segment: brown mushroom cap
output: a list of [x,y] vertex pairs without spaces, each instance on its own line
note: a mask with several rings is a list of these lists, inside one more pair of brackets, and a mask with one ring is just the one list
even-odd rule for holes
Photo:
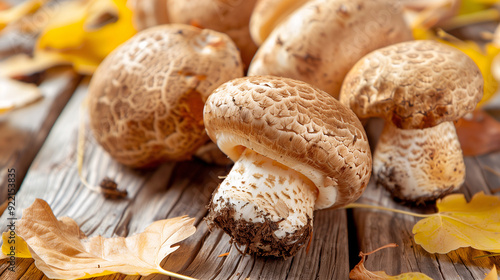
[[407,27],[401,12],[393,1],[383,0],[311,0],[301,6],[290,14],[287,18],[277,25],[257,51],[248,70],[248,75],[270,75],[286,77],[304,81],[338,98],[342,82],[345,76],[354,64],[363,56],[373,50],[392,44],[413,39],[411,30]]
[[328,94],[306,83],[290,79],[268,76],[255,76],[232,80],[222,85],[214,91],[205,104],[204,119],[207,132],[210,137],[219,147],[226,154],[234,161],[239,158],[244,148],[248,148],[299,172],[304,175],[315,184],[319,191],[315,208],[320,209],[332,206],[340,207],[357,199],[367,185],[371,172],[371,153],[365,132],[358,118],[347,108]]
[[344,80],[340,97],[341,103],[350,107],[360,118],[381,117],[394,123],[398,128],[407,129],[418,129],[430,127],[446,121],[453,121],[472,111],[483,95],[483,80],[480,70],[471,58],[457,49],[435,41],[410,41],[389,46],[372,52],[364,57],[353,67]]
[[310,0],[259,0],[257,3],[250,19],[250,31],[253,41],[258,45],[262,44],[276,26],[288,17],[291,13]]
[[256,45],[250,37],[249,23],[252,12],[257,0],[232,1],[222,0],[209,0],[187,1],[169,0],[168,5],[170,23],[177,23],[190,24],[202,28],[206,28],[225,33],[233,40],[240,50],[243,61],[247,68],[257,49]]
[[189,159],[196,149],[207,140],[203,123],[203,110],[204,102],[212,91],[223,82],[243,75],[242,65],[237,48],[227,35],[186,25],[174,24],[155,27],[140,32],[109,55],[98,68],[93,77],[89,87],[89,104],[91,127],[98,142],[119,162],[134,167],[143,167],[152,166],[164,161]]

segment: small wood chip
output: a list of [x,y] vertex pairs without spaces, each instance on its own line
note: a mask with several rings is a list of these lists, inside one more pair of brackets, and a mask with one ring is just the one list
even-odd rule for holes
[[101,188],[102,193],[105,198],[110,199],[118,199],[126,197],[128,193],[127,192],[126,190],[119,190],[118,187],[117,183],[111,179],[107,177],[105,177],[100,183],[99,185]]
[[221,254],[217,257],[223,257],[228,256],[230,252],[225,253]]

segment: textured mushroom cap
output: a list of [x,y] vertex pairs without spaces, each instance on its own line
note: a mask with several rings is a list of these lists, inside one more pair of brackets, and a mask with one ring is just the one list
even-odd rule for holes
[[91,124],[96,140],[119,162],[134,167],[152,166],[164,161],[189,159],[196,149],[207,140],[203,124],[203,111],[204,101],[215,88],[226,81],[243,75],[242,65],[237,48],[227,35],[217,32],[185,25],[163,25],[142,31],[111,53],[98,68],[93,77],[89,87],[89,105]]
[[442,122],[453,121],[472,111],[483,95],[483,79],[479,69],[472,59],[458,49],[433,41],[412,41],[389,46],[375,51],[362,58],[352,69],[345,78],[342,88],[340,98],[341,103],[350,107],[360,118],[381,117],[394,123],[398,128],[409,129],[416,129],[434,126]]
[[363,56],[373,50],[392,44],[413,39],[411,30],[407,27],[401,12],[392,1],[384,0],[311,0],[294,11],[274,29],[257,51],[248,71],[248,76],[261,75],[268,75],[281,76],[304,81],[319,88],[337,98],[345,76],[354,64]]
[[205,104],[204,119],[207,132],[210,137],[219,147],[226,154],[234,161],[238,159],[245,147],[274,160],[304,175],[314,183],[320,192],[314,208],[320,209],[332,206],[340,207],[357,199],[367,185],[371,172],[371,153],[365,132],[359,120],[352,111],[342,105],[330,95],[303,82],[290,79],[268,76],[256,76],[232,80],[222,85],[214,91]]
[[249,22],[253,9],[257,0],[232,1],[222,0],[169,0],[168,4],[170,23],[179,23],[190,24],[202,28],[206,28],[225,33],[231,38],[240,50],[243,61],[247,67],[258,48],[250,37]]

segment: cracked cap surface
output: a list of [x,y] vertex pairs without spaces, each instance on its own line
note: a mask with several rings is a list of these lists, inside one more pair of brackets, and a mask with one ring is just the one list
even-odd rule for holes
[[101,145],[115,160],[133,167],[150,167],[169,160],[187,160],[207,139],[203,123],[203,108],[205,100],[216,87],[226,81],[243,75],[241,60],[237,48],[227,35],[213,31],[180,24],[170,24],[151,28],[140,32],[109,55],[98,68],[93,77],[89,87],[89,106],[91,126],[96,139]]
[[366,135],[361,123],[354,113],[328,94],[304,82],[290,79],[270,76],[252,76],[233,80],[225,83],[215,90],[205,104],[204,119],[208,135],[233,161],[237,160],[245,148],[249,148],[303,174],[315,184],[319,191],[315,209],[321,209],[332,206],[339,207],[358,199],[367,184],[371,173],[371,154]]
[[394,123],[398,128],[407,129],[418,129],[431,127],[443,122],[455,120],[474,110],[483,93],[483,79],[479,69],[472,59],[459,50],[439,42],[422,40],[401,43],[380,49],[365,56],[353,67],[344,80],[339,100],[345,105],[350,107],[360,118],[381,117]]

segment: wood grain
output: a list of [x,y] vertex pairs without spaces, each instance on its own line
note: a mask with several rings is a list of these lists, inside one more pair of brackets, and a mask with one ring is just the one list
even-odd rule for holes
[[45,79],[39,87],[44,97],[39,101],[26,107],[10,112],[4,115],[0,116],[0,203],[5,201],[7,197],[7,170],[13,167],[16,171],[16,180],[19,186],[23,179],[31,163],[38,152],[54,123],[74,91],[80,78],[71,71],[67,70],[62,72],[58,71],[48,73]]
[[[230,169],[225,166],[212,166],[197,160],[178,163],[168,163],[152,170],[133,170],[115,162],[98,146],[89,131],[87,132],[83,174],[89,182],[96,184],[106,176],[115,180],[121,188],[128,190],[128,198],[121,200],[108,200],[84,187],[78,179],[76,161],[76,152],[78,133],[78,111],[88,88],[84,82],[76,91],[58,119],[34,161],[16,197],[18,215],[37,198],[42,198],[50,204],[56,216],[68,216],[76,220],[87,235],[120,236],[129,236],[141,231],[154,220],[186,215],[196,218],[197,231],[194,235],[181,243],[181,247],[164,261],[164,268],[201,279],[347,279],[349,270],[346,210],[316,212],[313,238],[308,253],[304,248],[296,257],[285,260],[241,255],[231,244],[228,236],[219,230],[209,231],[203,219],[207,213],[206,207],[213,191],[221,181],[218,176],[226,175]],[[46,279],[34,266],[31,260],[19,260],[16,279]],[[145,277],[118,275],[111,275],[98,279],[169,279],[165,276],[155,275]],[[6,263],[0,263],[0,275],[7,277],[15,277],[7,269]],[[6,213],[0,219],[0,229],[6,229]],[[230,252],[227,257],[219,257],[219,254]]]

